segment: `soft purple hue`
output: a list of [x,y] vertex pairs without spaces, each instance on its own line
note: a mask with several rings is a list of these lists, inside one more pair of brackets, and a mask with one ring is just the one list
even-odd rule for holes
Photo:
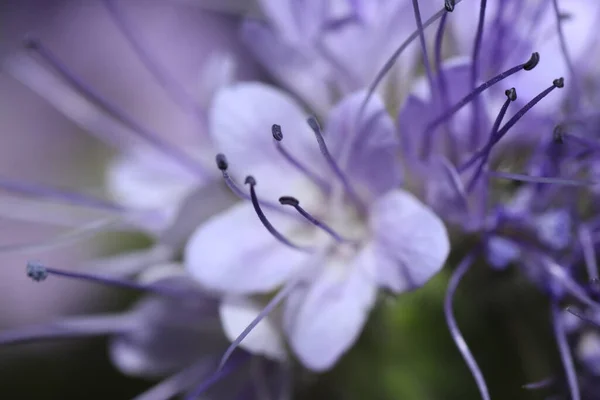
[[[334,107],[324,125],[325,145],[337,169],[324,159],[301,108],[284,92],[260,83],[237,84],[218,93],[211,112],[211,130],[220,134],[214,138],[217,148],[228,157],[231,176],[240,183],[248,174],[254,177],[259,198],[274,202],[282,195],[296,195],[304,209],[350,240],[340,243],[316,226],[273,210],[266,213],[270,223],[294,244],[308,245],[314,250],[308,254],[286,246],[274,239],[260,223],[251,204],[246,202],[210,219],[196,231],[186,246],[185,259],[188,270],[207,289],[247,296],[271,292],[287,282],[296,286],[283,306],[284,329],[292,348],[306,367],[318,371],[329,369],[356,340],[375,301],[377,288],[383,286],[397,293],[422,286],[442,267],[449,251],[449,244],[444,225],[435,214],[412,195],[399,188],[401,182],[400,167],[393,151],[398,145],[391,120],[378,98],[371,99],[361,120],[357,115],[366,92],[358,92],[347,97]],[[293,156],[330,184],[326,191],[287,161],[276,148],[271,135],[271,126],[280,123],[283,135],[281,143]],[[346,192],[351,185],[360,198],[356,200]]]
[[[267,18],[266,22],[249,20],[243,26],[242,35],[252,52],[268,71],[285,87],[298,95],[317,113],[324,114],[342,96],[367,87],[400,43],[416,26],[413,18],[411,2],[407,0],[341,1],[324,2],[319,0],[261,0],[260,4]],[[386,79],[394,89],[383,93],[396,101],[400,99],[398,89],[403,86],[417,59],[417,48],[410,48],[398,62],[397,66]],[[420,2],[424,18],[428,18],[439,4],[428,0]]]

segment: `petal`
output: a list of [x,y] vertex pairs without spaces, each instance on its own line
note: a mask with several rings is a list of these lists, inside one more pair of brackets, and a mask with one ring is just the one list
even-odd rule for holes
[[313,167],[313,172],[326,171],[323,167],[319,167],[320,155],[314,135],[306,122],[305,114],[297,103],[285,93],[273,87],[259,83],[240,83],[219,91],[215,98],[210,114],[211,133],[217,149],[227,156],[230,166],[230,172],[238,181],[243,182],[246,175],[253,175],[258,183],[257,189],[262,197],[275,202],[281,195],[293,193],[293,189],[300,178],[304,178],[276,149],[271,131],[273,123],[281,125],[284,138],[281,144],[298,160]]
[[394,190],[378,200],[371,209],[370,224],[374,236],[372,241],[373,251],[377,258],[376,268],[379,283],[397,293],[422,286],[443,267],[449,252],[449,240],[445,226],[438,216],[410,193],[400,190]]
[[[256,326],[244,339],[238,346],[254,354],[265,356],[269,358],[282,361],[286,359],[286,353],[282,338],[271,318],[267,317],[260,321]],[[222,325],[225,333],[228,339],[233,342],[254,319],[258,316],[262,309],[259,304],[247,298],[235,297],[230,297],[223,301],[220,306],[219,311]]]
[[[289,279],[298,271],[298,267],[309,257],[307,254],[288,247],[277,241],[261,224],[251,204],[243,203],[210,219],[195,232],[186,245],[184,258],[187,269],[197,281],[208,289],[241,294],[272,291]],[[273,225],[283,233],[296,227],[296,221],[280,215],[268,216]]]
[[315,371],[323,371],[331,368],[346,351],[354,344],[362,330],[375,301],[377,289],[375,284],[367,270],[371,265],[369,257],[358,256],[350,265],[328,263],[320,275],[306,291],[304,295],[297,293],[285,311],[286,331],[290,339],[290,344],[304,366]]
[[401,172],[397,154],[399,146],[399,141],[395,133],[393,121],[387,112],[383,103],[377,96],[372,97],[366,106],[360,119],[358,119],[362,104],[367,95],[367,91],[361,91],[348,96],[331,110],[327,127],[327,138],[331,152],[351,180],[366,188],[368,192],[376,197],[400,185],[401,181]]
[[117,201],[127,206],[143,209],[151,209],[155,208],[162,209],[168,220],[172,218],[183,198],[196,187],[205,184],[209,180],[200,180],[191,174],[182,167],[169,159],[153,150],[139,146],[133,151],[121,156],[109,165],[107,176],[107,184],[110,191]]
[[283,41],[273,29],[260,22],[248,20],[242,24],[242,39],[252,53],[273,76],[286,87],[305,101],[316,112],[324,113],[329,108],[333,101],[333,96],[327,81],[327,68],[312,51],[304,52]]

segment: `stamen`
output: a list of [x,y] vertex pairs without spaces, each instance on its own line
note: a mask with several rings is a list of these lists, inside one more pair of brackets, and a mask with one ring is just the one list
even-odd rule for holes
[[[252,200],[251,196],[244,192],[231,177],[228,172],[229,165],[227,159],[225,155],[219,152],[215,158],[217,166],[222,173],[225,182],[232,192],[240,198],[244,200]],[[280,206],[280,205],[269,201],[259,200],[259,202],[262,206],[278,212],[286,212]]]
[[194,159],[189,156],[185,152],[161,138],[158,134],[145,128],[131,117],[117,108],[88,86],[83,81],[70,71],[66,67],[54,54],[41,43],[38,39],[27,37],[24,41],[24,46],[34,51],[69,84],[87,99],[112,117],[126,126],[135,134],[140,138],[161,152],[169,156],[196,175],[205,176],[207,171]]
[[586,316],[575,310],[570,307],[566,307],[566,311],[582,320],[583,321],[591,325],[598,327],[600,327],[599,323]]
[[411,42],[419,36],[421,30],[425,30],[443,15],[454,10],[454,5],[458,4],[463,0],[454,0],[452,3],[452,10],[447,9],[449,8],[448,1],[445,1],[445,6],[433,15],[423,24],[422,29],[415,30],[395,51],[378,73],[368,89],[367,94],[361,105],[357,119],[359,120],[375,91],[383,79],[393,66],[397,60]]
[[298,283],[297,280],[293,280],[288,283],[280,290],[277,293],[268,303],[253,320],[236,338],[226,350],[219,364],[218,370],[221,370],[225,365],[235,350],[254,328],[276,308],[282,301],[286,299],[293,290],[296,289]]
[[37,282],[44,281],[50,275],[54,275],[69,278],[78,279],[109,286],[114,286],[126,289],[149,292],[160,295],[179,298],[188,297],[184,291],[158,285],[147,285],[129,281],[95,275],[57,269],[45,266],[37,262],[29,261],[26,267],[27,275],[33,280]]
[[166,94],[171,97],[172,101],[191,114],[197,117],[203,125],[206,122],[204,117],[204,112],[196,102],[180,84],[165,69],[161,67],[145,48],[142,44],[138,35],[130,24],[128,24],[123,15],[119,10],[115,0],[104,0],[104,4],[111,15],[118,28],[125,37],[145,67],[152,75],[163,89]]
[[478,23],[474,46],[473,50],[471,68],[471,88],[474,88],[479,74],[479,57],[483,35],[484,24],[486,8],[487,4],[487,0],[481,0],[480,5],[480,10]]
[[289,196],[284,196],[279,198],[279,202],[283,205],[289,205],[293,207],[305,218],[314,225],[320,228],[326,232],[335,239],[338,243],[346,243],[350,241],[342,237],[326,224],[320,221],[314,217],[300,206],[299,202],[296,198]]
[[449,282],[444,304],[444,311],[449,329],[452,337],[469,368],[475,380],[483,400],[490,400],[490,396],[484,377],[466,343],[457,325],[452,309],[452,303],[458,285],[466,273],[473,262],[474,254],[472,253],[464,258],[452,275]]
[[557,305],[555,300],[551,304],[551,311],[554,330],[555,335],[562,361],[566,374],[570,390],[571,400],[581,400],[581,397],[576,373],[571,352],[567,340],[566,334],[558,305]]
[[4,178],[0,178],[0,189],[24,195],[35,197],[51,199],[61,201],[72,205],[96,208],[114,212],[128,212],[127,208],[118,204],[109,201],[84,194],[78,193],[43,185],[23,182],[12,181]]
[[346,177],[331,155],[327,147],[322,134],[321,129],[317,121],[314,117],[311,117],[306,120],[314,133],[319,146],[320,151],[325,158],[330,167],[343,185],[346,192],[352,199],[357,207],[364,211],[366,208],[364,204],[354,189],[350,184]]
[[[444,4],[445,10],[449,12],[453,12],[454,10],[455,5],[455,1],[453,0],[445,0]],[[445,13],[444,15],[446,15]]]
[[475,183],[481,174],[484,166],[487,162],[490,156],[494,141],[498,133],[499,126],[503,119],[510,103],[515,101],[517,98],[517,94],[515,88],[512,88],[505,91],[507,98],[502,106],[500,111],[493,125],[489,140],[484,149],[484,151],[482,154],[480,163],[477,169],[467,187],[467,193],[471,192],[474,187]]
[[264,213],[261,208],[255,191],[256,181],[252,176],[248,176],[244,182],[250,186],[250,194],[252,203],[255,210],[260,220],[263,225],[269,232],[275,238],[282,243],[294,249],[305,252],[310,252],[313,250],[308,247],[299,246],[292,243],[287,239],[279,232],[275,228],[269,221]]
[[480,85],[441,115],[428,124],[425,129],[425,140],[423,152],[424,155],[428,155],[434,138],[433,139],[434,130],[442,123],[449,119],[457,112],[479,95],[480,93],[506,78],[522,70],[531,71],[539,62],[539,53],[534,52],[528,61],[511,68],[503,72]]
[[566,178],[546,177],[526,175],[522,174],[497,171],[489,171],[487,173],[490,177],[517,181],[522,182],[541,184],[550,184],[570,186],[591,186],[599,183],[598,182],[583,180],[570,179]]
[[4,346],[49,340],[80,338],[91,336],[112,335],[125,333],[133,327],[134,321],[128,314],[107,314],[88,317],[75,317],[59,320],[49,323],[28,326],[0,332],[0,345]]
[[482,149],[478,151],[466,162],[462,166],[458,168],[459,172],[462,172],[471,166],[479,158],[484,154],[502,138],[524,115],[540,101],[556,88],[560,88],[564,87],[564,82],[563,78],[558,78],[553,81],[553,85],[543,91],[535,97],[518,111],[497,133],[492,139],[491,143],[489,143]]
[[283,146],[281,143],[283,139],[283,134],[280,125],[274,124],[272,126],[272,134],[275,141],[275,145],[277,149],[284,158],[293,166],[299,171],[309,177],[311,180],[325,191],[329,191],[329,185],[321,178],[316,174],[311,171],[290,154]]
[[552,0],[553,6],[554,11],[556,16],[556,23],[558,34],[558,36],[562,54],[568,69],[571,80],[573,83],[573,89],[575,93],[572,99],[576,102],[578,102],[579,96],[578,97],[579,89],[578,91],[579,84],[576,78],[574,67],[570,56],[567,47],[566,40],[562,25],[563,19],[563,14],[560,13],[558,5],[558,0]]
[[[434,82],[428,55],[427,46],[425,40],[424,30],[418,3],[418,0],[412,0],[413,10],[418,32],[419,32],[419,39],[422,51],[424,68],[425,68],[426,75],[432,91],[434,90]],[[446,16],[446,13],[442,14]]]

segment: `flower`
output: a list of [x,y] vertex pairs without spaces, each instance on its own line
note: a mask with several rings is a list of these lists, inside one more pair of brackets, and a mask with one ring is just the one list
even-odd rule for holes
[[[210,136],[206,128],[205,110],[217,88],[235,79],[254,76],[252,62],[246,62],[238,72],[238,61],[245,57],[234,39],[234,24],[205,12],[197,12],[184,5],[169,8],[167,13],[158,6],[144,8],[143,12],[132,6],[107,0],[98,8],[68,8],[68,14],[74,16],[64,28],[76,32],[85,23],[85,33],[91,32],[104,39],[106,30],[117,31],[110,57],[98,57],[97,63],[102,66],[105,59],[119,57],[122,74],[115,73],[126,83],[105,82],[85,72],[81,60],[64,51],[55,51],[42,40],[32,36],[24,40],[30,55],[17,54],[4,60],[4,67],[17,79],[29,86],[72,120],[119,152],[106,170],[106,186],[113,200],[109,201],[92,196],[24,182],[2,182],[3,188],[20,194],[82,207],[119,222],[119,228],[142,231],[157,240],[152,248],[87,263],[110,273],[135,274],[149,265],[171,260],[198,223],[208,216],[232,204],[235,200],[220,182],[214,183],[219,176],[205,163],[212,162],[213,153]],[[195,37],[199,34],[215,35],[214,40],[199,43]],[[122,105],[132,92],[141,94],[134,104]],[[139,22],[154,20],[154,28],[150,34]],[[102,55],[102,47],[93,45],[85,48],[99,48],[98,55]],[[197,26],[202,26],[207,32],[197,32]],[[124,41],[125,51],[121,49],[119,40]],[[182,57],[193,46],[194,52]],[[96,35],[88,39],[95,44]],[[164,32],[169,32],[167,44]],[[179,71],[177,77],[169,71]]]
[[[222,89],[217,95],[211,111],[211,130],[219,133],[215,138],[216,147],[231,161],[229,166],[221,156],[220,167],[236,181],[246,180],[253,198],[211,218],[192,235],[185,248],[185,263],[188,270],[203,287],[235,297],[271,293],[284,286],[290,292],[282,312],[283,326],[292,348],[306,367],[319,371],[329,369],[356,340],[376,299],[377,287],[400,293],[422,286],[442,268],[449,251],[448,237],[443,223],[435,214],[412,195],[399,187],[401,181],[400,166],[395,154],[398,145],[392,122],[381,101],[375,98],[368,103],[363,115],[358,114],[366,92],[357,92],[345,98],[331,110],[324,132],[311,117],[306,125],[304,113],[298,104],[282,91],[260,83],[244,83]],[[295,207],[306,219],[284,213],[283,207],[264,208],[269,214],[265,229],[260,230],[261,203],[271,205],[279,199],[282,204]],[[297,193],[301,196],[297,199],[289,196]]]
[[[285,371],[283,367],[260,357],[251,356],[245,352],[235,355],[222,370],[215,373],[215,369],[227,343],[220,326],[218,314],[218,300],[208,295],[190,280],[176,264],[156,266],[144,273],[142,284],[99,276],[66,271],[45,266],[36,262],[29,262],[26,273],[35,281],[44,281],[51,275],[80,279],[149,292],[129,310],[122,313],[78,316],[1,332],[0,344],[4,345],[51,339],[96,336],[109,336],[109,355],[116,367],[126,375],[162,381],[136,398],[146,400],[171,398],[180,394],[187,394],[187,398],[194,399],[210,389],[210,399],[229,399],[233,396],[252,395],[265,390],[273,395],[289,389],[285,387]],[[217,383],[228,375],[232,375],[227,385]]]
[[[304,100],[319,114],[325,114],[340,98],[366,87],[375,79],[377,74],[401,41],[409,35],[415,28],[411,2],[407,0],[341,1],[324,2],[317,0],[296,1],[292,0],[260,0],[260,5],[266,17],[266,21],[248,19],[242,28],[242,36],[251,51],[262,64],[281,84]],[[398,96],[417,60],[417,47],[404,53],[393,72],[388,74],[389,90],[384,93],[396,102],[400,101]],[[424,15],[430,15],[437,3],[428,0],[419,2]]]

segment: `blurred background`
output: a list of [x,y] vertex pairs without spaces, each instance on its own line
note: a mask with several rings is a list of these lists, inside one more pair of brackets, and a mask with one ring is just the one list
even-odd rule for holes
[[[477,399],[478,395],[473,380],[447,332],[442,306],[449,271],[445,271],[420,291],[389,300],[375,315],[358,344],[334,371],[318,378],[308,377],[297,390],[304,399]],[[3,60],[20,52],[23,35],[33,33],[55,51],[71,68],[113,102],[158,131],[186,135],[197,129],[194,121],[171,102],[135,56],[100,2],[86,1],[33,1],[3,0],[0,6],[0,56]],[[498,273],[482,267],[466,278],[456,300],[457,318],[466,338],[483,371],[495,399],[544,399],[548,393],[525,391],[521,385],[562,373],[550,328],[547,303],[514,270]],[[14,77],[0,71],[0,178],[36,182],[92,191],[103,185],[103,166],[115,153]],[[217,51],[227,51],[238,60],[238,79],[269,79],[244,50],[238,38],[239,16],[254,9],[251,1],[200,2],[182,1],[122,1],[123,12],[143,35],[147,48],[175,78],[188,87],[199,84],[198,74],[204,61]],[[109,362],[104,338],[25,345],[0,349],[0,398],[63,399],[129,399],[153,383],[121,375]],[[0,251],[0,330],[48,321],[57,316],[121,310],[133,300],[128,294],[79,282],[52,279],[42,285],[29,281],[24,272],[25,262],[42,255],[37,251],[19,252]],[[67,229],[56,214],[45,224],[30,221],[14,196],[0,193],[0,246],[44,242]],[[116,251],[125,239],[103,234],[98,240],[81,241],[42,253],[44,262],[67,269],[76,267],[81,261]],[[144,238],[127,236],[127,245],[143,246]]]

